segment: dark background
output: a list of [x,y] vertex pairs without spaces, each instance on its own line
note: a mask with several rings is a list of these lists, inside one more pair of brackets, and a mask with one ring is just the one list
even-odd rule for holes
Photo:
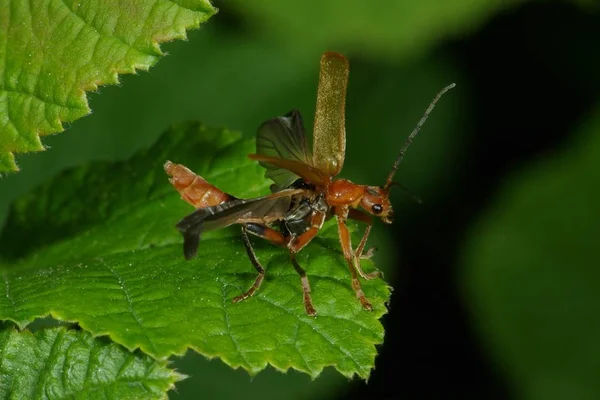
[[[453,186],[443,198],[429,199],[403,224],[393,225],[394,238],[403,244],[398,267],[403,272],[392,285],[397,289],[392,298],[392,314],[386,317],[387,337],[374,374],[368,385],[356,383],[341,398],[366,398],[374,395],[378,398],[442,398],[448,396],[459,398],[504,399],[516,397],[512,384],[484,350],[473,328],[458,284],[459,253],[467,229],[494,198],[509,170],[565,147],[571,129],[590,113],[600,92],[598,51],[589,51],[600,43],[600,15],[587,13],[569,4],[553,2],[524,5],[492,19],[472,36],[440,44],[440,51],[450,52],[465,75],[469,76],[473,100],[467,150],[468,157],[456,161],[453,172]],[[588,75],[576,77],[578,70],[595,71]],[[574,63],[565,66],[565,58]]]
[[[312,124],[319,54],[328,49],[346,52],[351,64],[347,115],[348,145],[344,176],[362,183],[381,184],[401,144],[437,90],[454,81],[458,85],[441,100],[402,164],[397,178],[425,201],[419,206],[399,191],[392,198],[399,216],[393,226],[379,226],[372,242],[380,247],[376,260],[395,289],[389,313],[384,319],[387,335],[369,382],[347,381],[330,370],[314,382],[301,374],[266,371],[251,381],[246,374],[190,353],[175,366],[191,376],[171,398],[195,398],[201,392],[206,398],[408,398],[547,399],[598,398],[600,385],[592,368],[598,366],[598,316],[600,298],[591,296],[586,310],[570,307],[571,292],[561,292],[561,280],[579,278],[600,265],[597,257],[582,257],[568,265],[541,261],[530,256],[530,246],[569,258],[579,244],[600,244],[600,236],[577,238],[578,220],[569,219],[574,246],[557,248],[545,233],[560,226],[527,225],[528,215],[543,221],[545,215],[561,216],[580,191],[556,192],[558,206],[527,190],[555,170],[577,168],[578,142],[586,138],[597,144],[600,127],[597,99],[600,92],[600,12],[595,2],[517,2],[480,5],[462,4],[439,11],[438,3],[398,6],[373,5],[369,8],[333,1],[343,11],[319,10],[319,1],[286,7],[223,1],[214,3],[221,11],[199,31],[190,33],[190,42],[164,45],[170,54],[148,73],[123,77],[120,87],[104,87],[89,99],[95,114],[73,123],[65,133],[44,139],[51,151],[17,158],[22,172],[0,180],[0,222],[4,219],[9,202],[65,168],[100,159],[122,159],[153,142],[170,123],[193,118],[214,126],[227,126],[252,136],[260,121],[296,108],[303,110],[307,127]],[[526,198],[534,206],[519,219],[523,227],[511,225],[515,198]],[[513,228],[502,249],[491,252],[498,228]],[[583,278],[592,293],[600,293],[600,284]],[[569,352],[572,341],[581,342],[582,352]],[[564,315],[574,316],[575,324],[562,323]],[[523,271],[523,262],[542,268]],[[541,290],[540,279],[547,286],[558,290]],[[544,268],[557,272],[545,278]],[[600,206],[588,216],[597,218]]]

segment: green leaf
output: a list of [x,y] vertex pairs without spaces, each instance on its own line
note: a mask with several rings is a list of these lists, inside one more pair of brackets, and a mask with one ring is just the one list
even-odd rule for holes
[[12,324],[2,323],[0,327],[0,398],[39,399],[55,398],[116,399],[163,399],[176,382],[182,380],[184,376],[166,367],[166,362],[157,361],[139,352],[131,353],[122,347],[102,338],[94,338],[87,332],[62,328],[43,329],[34,333],[15,330]]
[[595,399],[600,397],[600,383],[598,377],[600,354],[600,320],[598,309],[600,302],[600,271],[598,259],[600,216],[599,210],[600,196],[600,108],[596,108],[594,116],[579,135],[573,135],[554,158],[547,158],[530,167],[526,173],[509,180],[496,202],[473,230],[465,253],[466,281],[474,316],[500,364],[523,392],[520,397],[527,399]]
[[231,299],[248,288],[256,274],[245,252],[236,227],[208,233],[203,236],[198,257],[190,262],[183,260],[181,238],[173,224],[192,210],[171,187],[161,166],[166,159],[186,165],[219,187],[239,197],[249,197],[267,193],[270,182],[264,180],[264,170],[245,155],[254,151],[254,140],[242,140],[240,134],[206,129],[192,123],[172,128],[151,149],[139,153],[127,162],[110,164],[102,163],[69,171],[15,203],[0,241],[5,245],[0,252],[1,267],[7,295],[0,297],[0,319],[9,319],[24,327],[35,318],[49,314],[60,320],[75,321],[94,334],[105,334],[130,349],[139,348],[157,358],[184,353],[189,347],[210,358],[219,357],[233,367],[242,367],[254,374],[269,364],[281,370],[292,368],[317,376],[325,366],[332,365],[347,377],[356,374],[366,379],[373,367],[377,344],[383,343],[383,328],[378,319],[385,313],[390,289],[381,278],[363,283],[363,289],[373,303],[374,312],[362,310],[350,285],[349,274],[339,247],[335,224],[327,224],[321,233],[297,258],[309,275],[318,318],[311,318],[305,314],[299,277],[291,266],[286,250],[254,239],[258,256],[267,269],[267,278],[255,296],[241,303],[232,304]]
[[158,43],[186,38],[186,30],[197,27],[216,12],[207,0],[170,1],[163,0],[123,1],[119,0],[82,2],[70,0],[37,0],[29,2],[9,0],[0,4],[0,122],[0,173],[17,169],[12,152],[44,151],[40,136],[62,131],[64,122],[70,122],[90,113],[85,91],[94,90],[100,85],[118,83],[118,74],[134,73],[138,70],[147,70],[163,55]]

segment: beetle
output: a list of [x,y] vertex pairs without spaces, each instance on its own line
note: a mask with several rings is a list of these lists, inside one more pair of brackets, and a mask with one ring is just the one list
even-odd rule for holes
[[[306,271],[298,264],[295,255],[315,237],[326,220],[334,217],[337,221],[340,244],[350,272],[352,289],[364,309],[373,310],[362,289],[359,276],[366,280],[374,279],[380,276],[380,271],[365,273],[361,268],[360,259],[371,257],[372,250],[364,252],[375,216],[388,225],[393,222],[393,209],[389,199],[390,188],[394,185],[393,178],[405,153],[440,97],[456,85],[448,85],[436,95],[420,120],[403,145],[383,186],[361,185],[336,177],[342,169],[345,155],[345,101],[349,70],[348,60],[340,53],[326,52],[321,58],[313,136],[313,150],[309,152],[300,111],[294,110],[285,115],[268,120],[258,128],[255,153],[248,156],[266,168],[265,176],[273,181],[270,195],[249,199],[240,199],[222,191],[184,166],[167,161],[164,166],[172,184],[186,201],[197,209],[176,224],[184,239],[184,257],[189,260],[196,255],[202,232],[240,223],[245,249],[258,274],[252,286],[245,292],[233,299],[234,303],[247,299],[259,289],[265,276],[265,270],[258,260],[248,234],[262,238],[274,244],[287,248],[293,266],[300,276],[305,310],[308,315],[315,316],[316,312],[310,295],[311,291]],[[347,224],[348,219],[366,223],[366,228],[357,247],[353,248]]]

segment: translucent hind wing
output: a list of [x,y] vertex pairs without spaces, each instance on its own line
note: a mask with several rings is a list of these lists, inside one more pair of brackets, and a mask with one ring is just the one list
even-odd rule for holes
[[293,160],[271,157],[255,154],[250,154],[249,158],[259,161],[259,163],[271,165],[278,168],[283,171],[289,171],[297,179],[299,177],[308,182],[320,186],[324,186],[329,180],[329,176],[323,171],[305,163]]
[[[307,164],[312,163],[312,157],[308,149],[301,115],[298,110],[293,110],[284,116],[274,118],[263,123],[258,129],[256,149],[258,155],[281,159],[291,160]],[[261,160],[260,164],[267,169],[265,176],[275,182],[274,192],[288,187],[300,177],[293,172],[267,162]]]

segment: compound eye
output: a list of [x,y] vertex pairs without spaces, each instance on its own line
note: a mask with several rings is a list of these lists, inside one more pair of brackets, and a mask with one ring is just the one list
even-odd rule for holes
[[372,210],[373,214],[379,214],[383,211],[383,207],[379,204],[376,204],[372,206]]

